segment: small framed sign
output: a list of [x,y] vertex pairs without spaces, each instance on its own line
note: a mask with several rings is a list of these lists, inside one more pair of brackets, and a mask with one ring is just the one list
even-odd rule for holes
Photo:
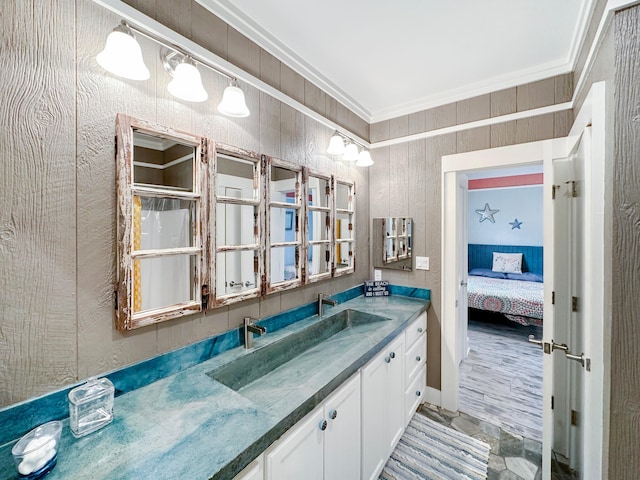
[[389,281],[364,281],[364,293],[365,297],[373,297],[388,296],[390,295],[389,286]]

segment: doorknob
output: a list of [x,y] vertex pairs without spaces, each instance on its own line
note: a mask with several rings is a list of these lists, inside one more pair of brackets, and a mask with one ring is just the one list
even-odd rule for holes
[[570,354],[569,349],[566,343],[560,344],[555,343],[553,340],[551,342],[552,350],[560,350],[564,352],[566,353],[564,354]]
[[460,286],[467,286],[467,282],[463,280],[460,281]]

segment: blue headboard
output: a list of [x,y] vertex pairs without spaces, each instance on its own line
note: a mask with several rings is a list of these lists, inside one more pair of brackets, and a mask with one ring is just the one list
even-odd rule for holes
[[503,245],[490,245],[468,244],[468,266],[469,270],[476,268],[486,268],[491,269],[493,262],[493,252],[514,253],[523,253],[523,262],[522,271],[535,273],[543,275],[543,246],[525,246]]

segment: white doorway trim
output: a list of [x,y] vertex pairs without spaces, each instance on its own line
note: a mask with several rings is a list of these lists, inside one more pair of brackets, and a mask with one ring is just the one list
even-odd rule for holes
[[542,163],[546,155],[558,157],[569,152],[570,145],[574,144],[576,139],[561,138],[452,155],[442,156],[442,258],[447,260],[442,267],[442,301],[443,317],[441,336],[441,369],[442,373],[441,394],[441,406],[451,411],[458,411],[459,370],[456,356],[458,337],[458,329],[456,319],[456,303],[458,268],[457,235],[457,217],[459,209],[457,205],[456,190],[458,183],[458,175],[462,173],[488,169],[510,167]]

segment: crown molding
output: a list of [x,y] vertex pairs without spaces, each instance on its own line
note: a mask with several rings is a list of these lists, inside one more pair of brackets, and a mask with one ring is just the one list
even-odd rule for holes
[[368,110],[339,87],[311,64],[298,55],[265,29],[248,17],[229,0],[194,0],[199,4],[245,36],[299,74],[330,95],[370,124],[371,114]]
[[384,110],[371,111],[330,80],[312,65],[294,52],[260,25],[245,14],[233,4],[231,0],[194,0],[208,10],[295,71],[330,95],[370,124],[391,119],[481,95],[567,73],[573,71],[578,54],[585,38],[589,19],[595,6],[595,0],[586,0],[579,13],[579,20],[573,33],[568,56],[563,59],[487,80],[418,99],[409,103],[396,105]]

